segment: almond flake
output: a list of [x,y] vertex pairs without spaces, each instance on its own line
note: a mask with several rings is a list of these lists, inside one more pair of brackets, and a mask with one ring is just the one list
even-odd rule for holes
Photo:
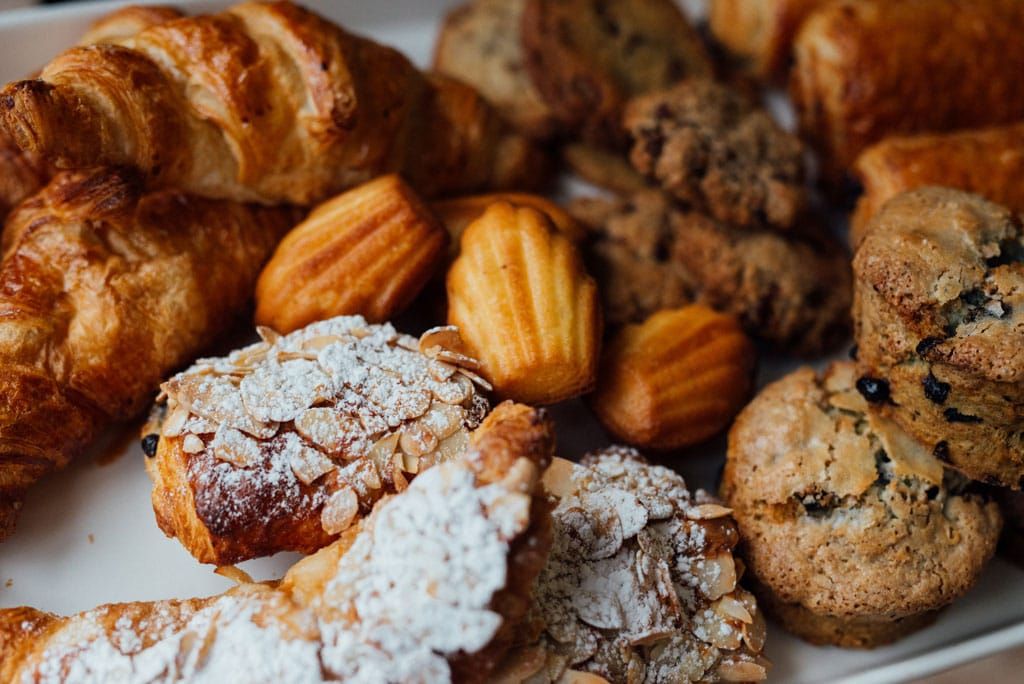
[[288,449],[291,468],[296,477],[308,486],[324,475],[336,468],[335,463],[317,450],[303,446],[299,446]]
[[339,534],[350,527],[358,511],[358,499],[354,490],[348,487],[344,487],[330,495],[323,507],[321,513],[321,523],[324,530],[329,534],[334,535]]
[[202,439],[193,434],[185,434],[182,444],[182,449],[185,453],[192,454],[200,453],[205,449],[205,445]]

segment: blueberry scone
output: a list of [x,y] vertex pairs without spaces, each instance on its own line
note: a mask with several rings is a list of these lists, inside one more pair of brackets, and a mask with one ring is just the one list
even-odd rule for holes
[[889,419],[874,411],[858,390],[856,366],[851,362],[838,362],[818,377],[811,368],[800,369],[766,388],[738,417],[731,431],[722,485],[723,500],[733,509],[743,542],[741,552],[754,579],[752,586],[761,603],[785,628],[814,643],[867,648],[889,643],[932,622],[938,610],[964,594],[973,585],[997,546],[1002,520],[996,504],[973,492],[967,480],[943,464]]
[[854,259],[855,283],[854,313],[862,385],[869,401],[925,445],[938,458],[973,478],[1020,489],[1024,484],[1024,229],[1011,211],[971,194],[948,189],[925,188],[905,193],[889,200],[875,216]]

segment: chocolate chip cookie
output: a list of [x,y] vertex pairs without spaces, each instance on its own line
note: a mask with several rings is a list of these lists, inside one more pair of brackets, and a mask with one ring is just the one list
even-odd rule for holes
[[650,190],[617,200],[593,199],[575,201],[570,210],[594,232],[589,248],[591,268],[601,287],[606,321],[614,325],[641,321],[659,309],[677,307],[693,301],[736,315],[751,334],[766,340],[786,351],[811,356],[838,344],[848,336],[851,280],[847,255],[836,242],[821,236],[782,235],[773,231],[741,229],[677,205],[662,192]]
[[741,532],[741,553],[754,577],[754,592],[785,628],[814,643],[870,648],[891,642],[929,623],[937,611],[962,595],[972,586],[995,550],[1002,525],[998,506],[975,491],[964,477],[948,469],[923,446],[870,406],[857,387],[858,371],[852,362],[839,362],[818,377],[811,368],[800,369],[764,389],[739,416],[730,433],[721,494],[733,511]]
[[547,138],[555,132],[555,119],[526,72],[520,37],[520,23],[526,0],[473,0],[452,10],[444,19],[434,54],[434,68],[440,72],[474,86],[512,125],[525,134],[535,138]]
[[874,217],[854,259],[855,283],[854,316],[863,384],[875,390],[865,395],[884,413],[932,450],[935,456],[975,479],[1019,489],[1024,486],[1024,235],[1020,221],[1009,210],[971,194],[950,189],[924,188],[893,197]]
[[711,74],[712,65],[700,38],[673,0],[527,0],[521,27],[527,70],[543,98],[566,129],[591,142],[606,144],[624,141],[620,118],[622,105],[631,97],[670,85],[685,77]]
[[690,78],[668,89],[650,93],[632,100],[625,109],[624,124],[633,140],[631,160],[636,169],[654,181],[679,200],[722,221],[744,227],[770,227],[784,230],[794,227],[807,201],[803,160],[804,148],[799,139],[781,128],[764,109],[757,107],[739,91],[708,78]]

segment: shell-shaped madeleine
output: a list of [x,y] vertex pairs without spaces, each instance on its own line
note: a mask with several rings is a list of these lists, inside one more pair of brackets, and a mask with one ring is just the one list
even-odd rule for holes
[[701,305],[657,312],[641,324],[625,326],[611,342],[603,357],[597,389],[591,398],[591,406],[606,429],[618,439],[637,446],[658,449],[672,449],[701,442],[726,427],[745,402],[751,390],[756,354],[751,342],[735,319]]
[[595,382],[601,332],[601,321],[596,285],[586,273],[573,243],[553,227],[545,215],[535,209],[499,202],[490,206],[463,234],[460,255],[448,273],[449,323],[458,327],[471,354],[480,360],[483,375],[492,383],[498,396],[532,404],[551,404],[587,392]]
[[319,206],[300,224],[286,236],[259,278],[256,291],[256,322],[283,333],[291,332],[311,322],[341,315],[361,315],[370,322],[385,322],[413,300],[443,261],[448,241],[447,233],[428,208],[398,176],[386,175],[352,189]]

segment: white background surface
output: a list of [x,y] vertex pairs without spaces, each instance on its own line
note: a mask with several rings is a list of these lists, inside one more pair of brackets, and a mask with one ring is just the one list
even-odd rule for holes
[[[0,608],[26,604],[63,614],[109,602],[205,595],[222,591],[231,584],[194,561],[176,541],[165,538],[156,526],[149,500],[150,484],[143,468],[141,451],[133,439],[123,456],[104,466],[88,458],[32,490],[15,535],[0,547]],[[1024,642],[1024,572],[997,558],[971,594],[944,613],[936,625],[893,646],[866,653],[808,646],[776,628],[770,629],[767,652],[775,665],[769,681],[790,682],[855,681],[876,683],[917,677]],[[38,68],[62,48],[74,42],[89,21],[113,5],[86,3],[71,6],[0,13],[0,79],[11,80]],[[421,64],[428,63],[439,17],[448,2],[441,0],[306,0],[306,4],[351,28],[398,47]],[[605,443],[603,432],[581,405],[557,408],[562,456],[573,457]],[[724,439],[675,458],[671,463],[686,475],[692,486],[712,487],[723,456]],[[258,579],[277,577],[296,559],[294,555],[282,554],[274,558],[249,562],[241,566]],[[794,366],[794,362],[764,361],[762,382]],[[175,2],[185,7],[216,7],[223,2]],[[96,451],[105,455],[111,449],[100,447]]]

